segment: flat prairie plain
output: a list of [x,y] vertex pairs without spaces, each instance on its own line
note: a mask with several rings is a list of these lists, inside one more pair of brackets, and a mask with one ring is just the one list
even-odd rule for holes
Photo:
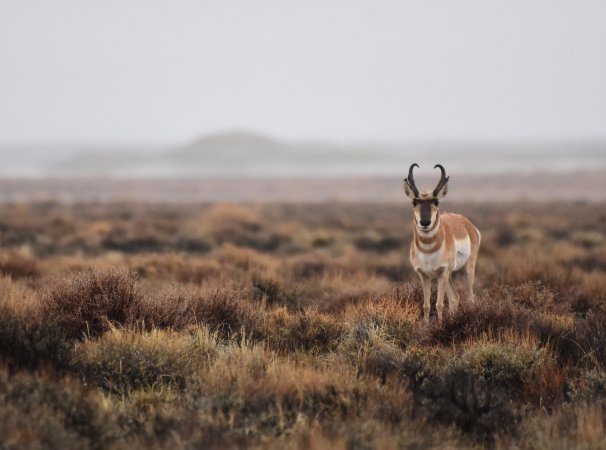
[[[344,176],[337,177],[250,177],[180,178],[60,177],[38,178],[0,177],[0,203],[48,202],[151,202],[162,203],[257,202],[308,203],[312,202],[385,203],[400,203],[403,197],[401,186],[403,177],[387,176]],[[502,203],[516,201],[575,201],[579,199],[596,202],[603,201],[606,190],[606,172],[598,167],[594,170],[546,171],[475,173],[448,172],[453,185],[448,200],[453,201]],[[422,172],[414,176],[421,189],[434,187],[437,180],[437,174]]]
[[413,224],[409,202],[379,203],[341,202],[307,203],[163,203],[25,202],[0,204],[0,440],[5,448],[131,448],[385,449],[454,448],[586,449],[605,448],[606,420],[606,203],[574,201],[453,202],[444,200],[441,209],[465,214],[480,228],[483,238],[477,269],[476,302],[426,326],[421,319],[422,292],[407,259]]

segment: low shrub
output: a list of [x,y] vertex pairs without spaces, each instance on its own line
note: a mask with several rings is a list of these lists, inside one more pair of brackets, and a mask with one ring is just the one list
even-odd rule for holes
[[363,324],[368,329],[374,326],[389,340],[393,341],[395,345],[405,348],[410,342],[418,340],[420,336],[418,326],[420,309],[412,300],[415,291],[409,284],[382,298],[369,300],[346,308],[342,315],[347,324],[358,327]]
[[534,389],[539,387],[541,372],[550,372],[546,375],[553,375],[554,364],[550,353],[546,347],[541,347],[531,342],[515,342],[510,336],[507,342],[476,342],[456,357],[449,360],[443,370],[452,372],[463,371],[475,374],[506,389],[510,398],[520,400],[529,400],[527,389],[534,385]]
[[168,249],[168,243],[160,241],[154,236],[125,237],[119,236],[111,236],[104,239],[101,243],[102,248],[107,250],[118,251],[126,253],[158,252]]
[[61,370],[66,368],[68,364],[72,345],[65,334],[64,329],[52,320],[38,320],[24,317],[7,307],[1,307],[0,312],[0,358],[11,370],[21,368],[32,370],[49,365]]
[[457,311],[445,314],[442,321],[433,323],[428,333],[428,339],[430,343],[451,344],[465,341],[489,333],[497,333],[501,330],[510,329],[524,330],[528,327],[532,314],[529,310],[517,305],[509,300],[503,299],[498,296],[483,296],[472,303],[462,301]]
[[579,350],[577,354],[580,359],[594,367],[606,370],[606,313],[602,312],[596,312],[590,314],[585,318],[578,319],[575,324],[574,331],[570,339],[576,345]]
[[404,355],[403,351],[393,344],[388,342],[375,339],[366,346],[361,348],[357,355],[357,359],[356,363],[359,373],[368,374],[379,377],[383,383],[386,383],[388,378],[392,375],[400,375],[404,359]]
[[6,276],[10,276],[15,279],[20,278],[36,278],[40,276],[40,268],[37,260],[31,257],[30,258],[12,250],[11,252],[0,254],[0,274]]
[[42,296],[39,303],[38,313],[41,320],[53,322],[62,328],[67,336],[73,338],[82,338],[86,336],[97,336],[108,330],[111,324],[123,325],[128,323],[133,313],[141,301],[141,297],[136,285],[136,278],[133,273],[123,269],[91,269],[66,279],[58,279]]
[[498,434],[507,434],[514,430],[520,419],[520,414],[508,395],[505,388],[478,375],[462,370],[457,370],[440,374],[427,376],[414,392],[415,415],[421,415],[429,420],[449,425],[453,424],[460,428],[463,432],[471,434],[481,441],[490,443]]
[[286,287],[280,278],[274,273],[256,270],[252,273],[251,278],[252,291],[254,300],[261,300],[271,304],[277,304],[289,306],[296,309],[296,293],[293,287]]
[[96,340],[88,340],[77,345],[74,351],[71,367],[74,372],[80,375],[85,383],[92,383],[111,393],[124,395],[138,389],[155,388],[162,386],[170,386],[182,390],[185,386],[185,379],[197,363],[205,363],[205,358],[214,351],[214,342],[210,335],[201,334],[195,333],[188,336],[187,334],[156,330],[145,333],[140,333],[134,330],[122,330],[114,329]]
[[277,351],[286,353],[297,351],[304,351],[314,353],[323,353],[333,350],[337,347],[340,337],[344,329],[343,325],[333,317],[318,312],[312,309],[291,313],[285,308],[279,308],[265,313],[263,318],[255,329],[255,338],[264,342],[271,348]]
[[212,249],[212,245],[204,239],[195,238],[191,237],[180,237],[174,245],[175,249],[181,251],[189,253],[200,254],[204,254],[208,253]]
[[152,294],[139,303],[137,311],[133,315],[133,319],[142,322],[148,327],[170,328],[179,330],[191,325],[202,324],[206,325],[213,330],[218,330],[222,336],[226,336],[239,333],[243,330],[253,330],[257,315],[249,299],[248,292],[242,289],[233,288],[207,289],[201,288],[188,290],[177,287],[171,287],[163,290],[156,294]]
[[401,372],[407,381],[413,397],[413,418],[419,418],[443,425],[456,425],[461,431],[486,444],[492,443],[497,435],[509,433],[514,430],[520,419],[519,407],[514,403],[506,388],[494,380],[490,380],[468,367],[448,364],[449,355],[437,354],[429,349],[415,348],[407,351],[401,364]]
[[363,236],[354,240],[354,244],[359,250],[366,251],[372,251],[382,253],[401,250],[405,246],[405,241],[400,237],[385,237]]
[[123,436],[120,428],[116,426],[116,417],[102,405],[100,396],[81,387],[79,383],[69,379],[55,380],[51,378],[21,373],[10,375],[0,371],[0,440],[5,448],[51,448],[74,449],[104,449],[113,446]]

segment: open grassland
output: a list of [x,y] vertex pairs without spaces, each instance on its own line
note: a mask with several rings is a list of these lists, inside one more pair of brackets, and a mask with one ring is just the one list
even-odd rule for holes
[[594,449],[606,446],[606,204],[574,203],[450,204],[447,200],[441,208],[467,214],[483,233],[476,283],[477,301],[428,326],[421,321],[422,292],[407,258],[412,229],[409,204],[198,205],[102,204],[24,204],[0,206],[0,440],[4,448],[181,448],[346,449],[447,448]]

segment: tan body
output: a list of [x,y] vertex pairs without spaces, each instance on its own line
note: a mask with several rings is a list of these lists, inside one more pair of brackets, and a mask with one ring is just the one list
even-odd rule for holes
[[423,285],[424,299],[424,316],[427,321],[429,317],[432,279],[437,279],[438,285],[436,307],[439,320],[443,317],[444,295],[448,295],[450,311],[457,310],[459,303],[459,297],[453,285],[450,273],[463,269],[466,275],[466,294],[470,302],[474,300],[473,288],[475,273],[475,268],[481,240],[480,232],[466,217],[456,214],[440,214],[438,211],[434,227],[426,232],[415,226],[413,239],[410,250],[410,260],[413,267],[420,277]]
[[403,184],[404,192],[412,200],[414,215],[414,235],[410,251],[410,262],[421,279],[423,285],[424,301],[424,319],[429,321],[431,286],[432,279],[438,279],[436,308],[439,321],[443,316],[445,294],[448,295],[450,312],[455,311],[459,304],[459,298],[451,279],[451,273],[463,269],[466,275],[466,293],[470,302],[474,300],[473,288],[476,264],[481,240],[480,231],[465,217],[458,214],[440,214],[438,206],[441,200],[447,194],[449,177],[446,176],[445,169],[439,164],[433,167],[441,169],[441,177],[434,191],[420,192],[414,183],[413,168],[419,166],[415,163],[410,166],[408,175]]

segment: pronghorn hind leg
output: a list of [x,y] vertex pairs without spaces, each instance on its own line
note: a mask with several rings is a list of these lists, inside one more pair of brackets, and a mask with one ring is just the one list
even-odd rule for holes
[[477,239],[472,246],[472,249],[470,257],[464,268],[466,275],[466,292],[468,300],[471,304],[475,301],[475,297],[473,288],[474,286],[476,264],[478,257],[480,248],[481,236],[478,230],[474,229],[477,234]]
[[448,295],[449,305],[449,309],[450,313],[454,313],[458,309],[459,305],[459,296],[455,289],[452,279],[449,276],[448,282],[446,285],[446,294]]
[[476,300],[475,299],[473,288],[475,278],[475,274],[476,258],[472,257],[467,263],[464,268],[466,276],[466,295],[469,302],[472,303]]
[[443,317],[444,302],[444,298],[449,281],[450,274],[447,269],[443,269],[438,277],[438,283],[437,296],[436,307],[438,319],[441,321]]
[[421,272],[418,272],[422,283],[423,288],[424,302],[423,306],[424,318],[425,322],[429,321],[430,308],[431,290],[431,281],[430,277],[426,275]]

